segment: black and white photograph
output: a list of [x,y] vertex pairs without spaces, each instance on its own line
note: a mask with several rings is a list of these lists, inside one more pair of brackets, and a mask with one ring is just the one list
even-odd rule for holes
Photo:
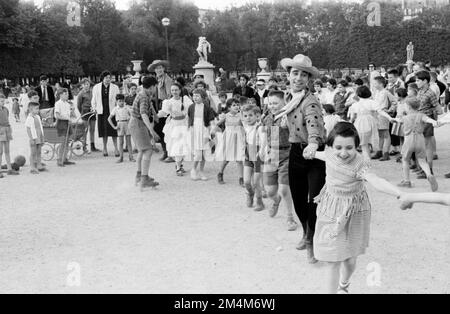
[[296,294],[450,294],[450,0],[0,0],[0,294],[161,294],[152,301],[162,307],[161,313],[230,311],[286,313],[289,302],[296,305]]

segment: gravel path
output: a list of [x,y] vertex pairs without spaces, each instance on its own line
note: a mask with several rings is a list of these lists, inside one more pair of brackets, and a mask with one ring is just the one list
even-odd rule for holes
[[[153,157],[151,173],[161,184],[159,188],[141,193],[133,184],[135,164],[127,162],[118,166],[113,157],[105,158],[98,153],[75,159],[77,166],[57,168],[55,160],[48,163],[50,172],[34,176],[29,173],[29,167],[23,167],[20,176],[0,179],[0,293],[7,293],[250,293],[319,293],[324,291],[326,268],[323,264],[310,265],[306,264],[306,253],[294,250],[301,233],[286,231],[284,207],[276,218],[270,220],[267,211],[256,213],[245,207],[245,191],[237,185],[236,167],[231,163],[225,174],[226,185],[220,186],[215,181],[219,163],[207,164],[208,182],[191,182],[188,176],[181,178],[175,176],[173,164],[163,164]],[[361,257],[350,289],[354,293],[450,293],[449,277],[450,213],[444,206],[421,205],[405,212],[399,210],[396,200],[369,189],[373,207],[371,241],[367,254]],[[437,130],[440,161],[435,166],[441,191],[450,191],[450,180],[444,179],[443,174],[450,170],[449,125]],[[375,163],[375,171],[396,184],[401,180],[401,165],[392,161]],[[12,143],[12,155],[29,154],[23,123],[13,125],[15,139]],[[427,182],[415,180],[413,191],[429,191]]]

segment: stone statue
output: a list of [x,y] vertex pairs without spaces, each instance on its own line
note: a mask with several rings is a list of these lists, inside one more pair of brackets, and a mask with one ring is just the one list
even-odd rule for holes
[[412,43],[413,42],[409,42],[409,43],[406,49],[407,51],[407,61],[410,60],[412,61],[413,59],[414,51],[414,47]]
[[207,62],[207,54],[208,52],[211,53],[211,47],[210,43],[205,39],[207,38],[202,36],[200,37],[199,38],[199,42],[198,46],[197,51],[199,55],[199,62]]

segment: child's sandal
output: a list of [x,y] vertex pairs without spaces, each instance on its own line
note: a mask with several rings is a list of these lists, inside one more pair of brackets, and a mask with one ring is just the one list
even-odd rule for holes
[[339,286],[337,292],[337,294],[349,294],[349,293],[348,289],[349,291],[350,282],[345,283],[347,284],[341,284],[343,283],[339,282]]

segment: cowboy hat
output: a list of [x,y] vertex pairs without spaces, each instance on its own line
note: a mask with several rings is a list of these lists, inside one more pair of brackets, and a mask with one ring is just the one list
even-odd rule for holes
[[312,67],[312,62],[310,58],[302,54],[298,54],[293,58],[285,58],[280,61],[281,66],[286,70],[288,70],[288,68],[293,68],[309,73],[314,77],[316,77],[320,74],[317,68],[313,66]]
[[166,69],[168,69],[169,65],[169,62],[165,60],[154,60],[147,68],[148,71],[150,72],[154,72],[155,68],[160,65],[161,65]]

